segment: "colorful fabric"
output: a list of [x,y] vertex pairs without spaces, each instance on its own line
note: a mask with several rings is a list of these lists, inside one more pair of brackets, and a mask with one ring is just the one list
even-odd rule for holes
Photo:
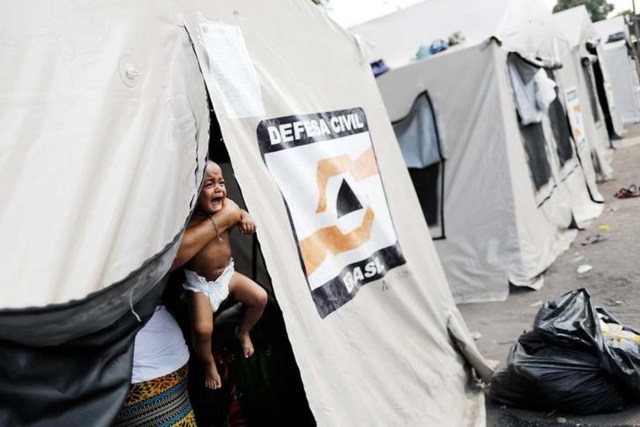
[[187,390],[187,376],[188,368],[187,364],[178,370],[162,377],[134,384],[131,386],[123,407],[114,423],[114,427],[141,427],[172,426],[187,427],[196,426],[195,417],[192,409]]

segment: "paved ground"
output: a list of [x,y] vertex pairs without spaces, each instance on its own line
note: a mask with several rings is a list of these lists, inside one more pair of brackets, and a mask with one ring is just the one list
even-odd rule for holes
[[[626,187],[633,183],[640,185],[640,126],[631,129],[614,154],[613,165],[616,176],[614,180],[600,184],[600,190],[606,202],[603,214],[585,230],[580,232],[568,251],[561,255],[545,274],[545,285],[541,291],[513,289],[507,301],[500,303],[466,304],[459,307],[471,331],[476,331],[482,334],[477,343],[486,358],[501,362],[497,369],[504,368],[507,355],[514,342],[523,331],[529,328],[542,301],[555,298],[570,290],[584,287],[589,291],[595,304],[606,308],[623,323],[640,329],[640,229],[640,198],[618,200],[612,196],[621,187]],[[640,426],[640,405],[618,414],[578,417],[565,414],[531,412],[502,407],[487,400],[487,426]],[[596,234],[600,225],[609,225],[609,240],[589,246],[582,245],[586,237]],[[594,270],[579,276],[575,269],[581,264],[592,265]]]

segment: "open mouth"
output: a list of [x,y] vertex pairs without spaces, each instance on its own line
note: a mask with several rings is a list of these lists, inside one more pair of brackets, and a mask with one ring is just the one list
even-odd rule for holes
[[214,209],[218,209],[222,207],[223,197],[215,197],[211,199],[211,204]]

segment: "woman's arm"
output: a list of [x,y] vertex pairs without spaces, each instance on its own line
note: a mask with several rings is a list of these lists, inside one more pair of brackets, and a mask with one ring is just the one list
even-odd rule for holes
[[171,268],[173,270],[183,265],[193,257],[205,246],[212,240],[218,237],[219,233],[227,231],[239,222],[241,217],[241,211],[237,204],[230,199],[226,199],[223,208],[211,218],[189,226],[185,231],[176,256]]

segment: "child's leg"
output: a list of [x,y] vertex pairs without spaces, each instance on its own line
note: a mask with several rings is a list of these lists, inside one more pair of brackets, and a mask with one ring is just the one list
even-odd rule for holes
[[211,348],[211,339],[213,331],[213,314],[210,302],[205,294],[198,292],[189,292],[190,310],[193,344],[197,354],[203,364],[205,376],[205,387],[212,389],[217,389],[221,387],[221,379],[217,370]]
[[235,272],[232,277],[229,286],[230,293],[234,299],[242,303],[245,307],[245,311],[243,319],[236,332],[242,346],[245,358],[251,356],[254,352],[253,345],[249,336],[249,332],[261,317],[267,302],[267,295],[264,289],[247,277],[239,273]]

